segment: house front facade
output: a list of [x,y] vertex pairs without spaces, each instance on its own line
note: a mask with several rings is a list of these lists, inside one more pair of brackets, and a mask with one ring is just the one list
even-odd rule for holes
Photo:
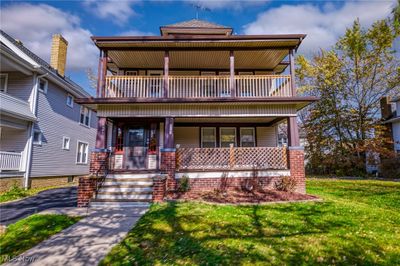
[[39,187],[59,185],[74,181],[72,177],[89,174],[89,151],[94,148],[97,123],[96,114],[91,110],[76,103],[74,99],[91,96],[84,89],[65,77],[67,42],[60,34],[53,37],[51,65],[34,54],[19,41],[1,30],[0,35],[1,54],[0,117],[0,177],[1,191],[5,191],[14,184],[26,187]]
[[[232,28],[198,20],[192,20],[167,26],[160,27],[161,36],[91,37],[100,51],[98,88],[96,97],[77,99],[79,103],[97,110],[98,126],[95,149],[91,155],[91,172],[95,176],[104,178],[95,180],[82,179],[78,201],[80,206],[86,206],[88,202],[127,201],[161,201],[166,193],[176,191],[183,176],[189,180],[191,190],[217,190],[222,178],[226,177],[230,188],[239,188],[246,179],[257,176],[263,187],[272,189],[276,181],[285,176],[292,176],[296,181],[296,192],[305,193],[304,165],[304,152],[300,146],[296,112],[317,99],[297,95],[294,79],[294,54],[306,35],[299,34],[279,35],[232,35]],[[278,125],[284,122],[288,125],[288,147],[278,145]],[[146,193],[139,182],[147,182]]]

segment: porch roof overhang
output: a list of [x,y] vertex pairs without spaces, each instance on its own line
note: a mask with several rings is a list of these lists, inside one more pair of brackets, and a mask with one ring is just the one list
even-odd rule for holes
[[137,117],[213,117],[217,116],[222,117],[252,117],[275,116],[295,116],[297,112],[309,104],[317,100],[317,97],[276,97],[268,99],[248,99],[228,98],[221,99],[170,99],[160,98],[148,99],[126,98],[94,98],[76,99],[76,102],[97,110],[99,117],[130,117],[128,116]]
[[107,51],[109,59],[108,66],[112,72],[119,68],[142,68],[146,69],[159,68],[163,68],[164,58],[164,51],[169,51],[170,65],[170,69],[229,69],[229,51],[234,51],[235,55],[235,68],[244,70],[249,69],[269,71],[277,73],[283,72],[288,64],[282,61],[288,56],[289,50],[297,49],[306,35],[304,34],[290,34],[286,35],[239,35],[217,36],[210,35],[194,36],[146,36],[92,37],[92,39],[99,48]]

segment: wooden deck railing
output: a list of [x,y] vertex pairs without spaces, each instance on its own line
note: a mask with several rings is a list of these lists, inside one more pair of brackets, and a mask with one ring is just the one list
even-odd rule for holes
[[278,147],[231,147],[229,148],[178,148],[176,154],[176,170],[183,170],[240,170],[244,169],[248,170],[255,169],[287,169],[288,167],[286,148]]
[[234,83],[232,88],[229,76],[169,76],[168,81],[168,91],[166,91],[163,76],[106,76],[105,91],[104,97],[109,98],[160,98],[164,97],[171,98],[224,98],[228,97],[249,98],[292,97],[291,78],[287,75],[251,75],[247,76],[235,76]]
[[22,153],[8,152],[0,151],[0,170],[13,170],[17,171],[21,169],[21,165]]

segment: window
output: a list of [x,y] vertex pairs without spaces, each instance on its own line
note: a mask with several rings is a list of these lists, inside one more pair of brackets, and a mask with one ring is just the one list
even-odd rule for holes
[[89,127],[90,123],[90,112],[89,108],[82,106],[81,107],[80,120],[80,124],[84,125]]
[[68,106],[70,107],[73,108],[74,101],[74,97],[72,95],[68,94],[66,100],[67,107]]
[[125,75],[132,76],[137,76],[138,75],[138,71],[125,71]]
[[37,145],[41,145],[42,143],[42,132],[39,130],[34,130],[33,137],[33,144]]
[[253,128],[240,128],[240,146],[243,147],[255,147],[255,129]]
[[76,163],[79,164],[87,164],[88,154],[88,143],[82,142],[83,141],[78,141],[77,150],[77,158]]
[[230,147],[230,144],[234,144],[232,145],[236,146],[236,128],[221,127],[220,130],[220,147]]
[[62,145],[62,149],[65,150],[69,150],[70,148],[70,138],[68,137],[63,137]]
[[205,127],[201,128],[201,147],[204,148],[212,148],[216,147],[216,128],[212,127]]
[[46,93],[47,93],[48,81],[44,79],[40,78],[38,81],[39,91]]
[[8,78],[8,74],[0,74],[0,91],[3,92],[7,92]]

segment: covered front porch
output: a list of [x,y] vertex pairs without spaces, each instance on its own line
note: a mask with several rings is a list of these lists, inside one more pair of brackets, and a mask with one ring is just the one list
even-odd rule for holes
[[288,154],[286,146],[279,145],[278,136],[278,127],[280,123],[289,122],[289,129],[291,117],[257,117],[243,119],[230,117],[222,118],[145,118],[109,118],[100,119],[99,126],[104,128],[105,136],[99,133],[97,139],[97,148],[107,149],[109,156],[108,171],[113,172],[153,172],[162,171],[162,157],[164,152],[174,152],[175,172],[206,171],[276,170],[288,170]]

